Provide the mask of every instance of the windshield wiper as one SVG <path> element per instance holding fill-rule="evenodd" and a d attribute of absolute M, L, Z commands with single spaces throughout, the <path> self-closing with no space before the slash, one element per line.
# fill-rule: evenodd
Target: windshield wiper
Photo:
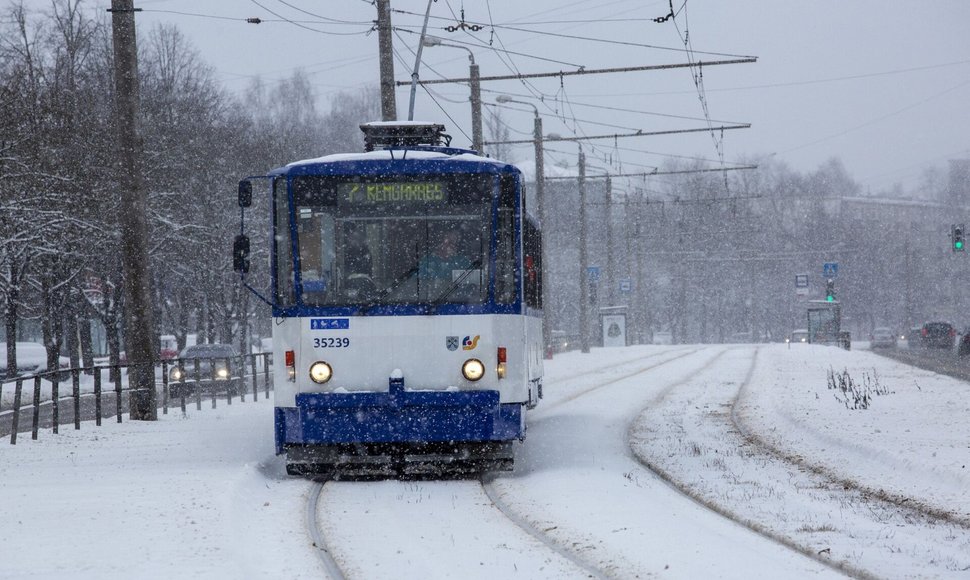
<path fill-rule="evenodd" d="M 480 271 L 482 263 L 482 258 L 479 258 L 471 263 L 470 267 L 465 269 L 463 273 L 440 295 L 431 303 L 432 307 L 436 307 L 441 305 L 465 280 L 473 271 Z"/>
<path fill-rule="evenodd" d="M 391 284 L 377 294 L 369 304 L 363 307 L 362 312 L 364 314 L 368 313 L 371 309 L 383 303 L 384 299 L 418 272 L 419 268 L 419 263 L 416 264 L 390 283 Z"/>

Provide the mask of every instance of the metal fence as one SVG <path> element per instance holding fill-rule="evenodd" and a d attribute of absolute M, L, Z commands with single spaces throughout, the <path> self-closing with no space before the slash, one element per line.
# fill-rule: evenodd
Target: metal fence
<path fill-rule="evenodd" d="M 0 381 L 0 433 L 9 427 L 10 444 L 16 444 L 23 415 L 29 414 L 31 438 L 37 440 L 40 428 L 50 428 L 55 435 L 61 425 L 73 422 L 75 430 L 80 430 L 82 420 L 94 420 L 99 427 L 103 418 L 114 416 L 120 424 L 128 396 L 133 391 L 128 380 L 127 369 L 146 366 L 150 363 L 102 365 L 45 372 Z M 249 392 L 256 401 L 261 386 L 267 400 L 272 386 L 272 353 L 258 353 L 233 357 L 174 359 L 151 363 L 156 370 L 155 388 L 159 392 L 161 413 L 166 414 L 174 407 L 186 412 L 187 403 L 194 403 L 197 410 L 201 410 L 204 397 L 211 400 L 211 408 L 216 409 L 219 398 L 231 405 L 235 397 L 244 403 Z M 13 388 L 13 405 L 4 410 L 3 395 Z M 69 383 L 70 395 L 61 395 L 61 382 Z M 106 398 L 113 399 L 113 408 L 104 404 Z M 24 405 L 24 394 L 33 400 Z"/>

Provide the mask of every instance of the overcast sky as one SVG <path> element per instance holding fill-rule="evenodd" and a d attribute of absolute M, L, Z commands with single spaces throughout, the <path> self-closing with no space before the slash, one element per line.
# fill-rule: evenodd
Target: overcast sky
<path fill-rule="evenodd" d="M 900 182 L 907 190 L 915 187 L 925 166 L 946 166 L 946 159 L 970 157 L 970 3 L 966 0 L 816 0 L 688 0 L 674 0 L 675 19 L 652 21 L 669 13 L 668 1 L 446 0 L 432 3 L 429 34 L 472 47 L 483 76 L 544 72 L 689 62 L 683 38 L 689 38 L 695 62 L 757 56 L 757 63 L 704 67 L 704 93 L 713 125 L 751 123 L 751 128 L 723 132 L 723 155 L 727 164 L 772 155 L 800 171 L 810 171 L 831 157 L 840 157 L 851 175 L 874 193 Z M 256 74 L 269 81 L 285 77 L 298 67 L 308 72 L 324 107 L 338 93 L 378 83 L 377 34 L 368 32 L 377 10 L 369 0 L 135 0 L 141 29 L 158 22 L 176 23 L 215 69 L 226 88 L 240 92 Z M 538 104 L 548 133 L 592 135 L 706 127 L 705 113 L 689 68 L 671 70 L 483 83 L 484 100 L 492 104 L 502 92 Z M 673 155 L 704 158 L 716 167 L 719 156 L 711 134 L 699 133 L 599 141 L 585 145 L 596 165 L 634 173 L 662 165 Z M 432 85 L 437 104 L 419 87 L 415 119 L 445 122 L 459 146 L 469 145 L 471 132 L 467 85 Z M 394 13 L 397 80 L 409 80 L 426 0 L 390 0 Z M 467 51 L 446 47 L 425 48 L 421 79 L 465 77 L 468 73 Z M 512 105 L 502 113 L 517 138 L 531 138 L 533 112 L 529 106 Z M 576 143 L 550 143 L 547 163 L 575 162 Z M 398 118 L 407 119 L 409 88 L 397 88 Z M 463 7 L 466 23 L 486 24 L 480 31 L 443 29 L 458 24 Z M 513 161 L 532 163 L 531 146 L 517 147 Z M 265 19 L 261 25 L 244 23 L 247 16 Z M 349 23 L 328 22 L 299 10 Z M 88 0 L 100 10 L 109 0 Z M 29 5 L 46 6 L 46 0 L 28 0 Z"/>

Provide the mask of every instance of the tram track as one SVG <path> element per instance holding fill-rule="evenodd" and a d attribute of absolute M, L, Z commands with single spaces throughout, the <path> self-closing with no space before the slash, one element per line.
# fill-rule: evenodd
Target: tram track
<path fill-rule="evenodd" d="M 699 352 L 702 348 L 684 348 L 674 351 L 679 354 L 645 366 L 640 366 L 629 372 L 570 394 L 561 399 L 547 403 L 542 406 L 543 411 L 553 409 L 596 391 L 628 379 Z M 601 372 L 606 369 L 615 370 L 619 368 L 669 353 L 669 350 L 664 352 L 628 360 L 591 370 L 574 376 L 563 382 L 571 383 L 581 378 Z"/>
<path fill-rule="evenodd" d="M 346 576 L 343 570 L 333 556 L 327 540 L 318 524 L 319 501 L 328 480 L 322 479 L 315 479 L 311 485 L 306 505 L 305 520 L 314 552 L 323 566 L 330 580 L 345 580 Z"/>
<path fill-rule="evenodd" d="M 562 543 L 544 530 L 530 522 L 528 518 L 514 511 L 502 498 L 502 493 L 493 483 L 494 477 L 487 474 L 476 480 L 483 497 L 491 507 L 499 513 L 504 520 L 574 567 L 578 577 L 603 579 L 617 577 L 615 573 L 604 570 L 591 561 Z M 564 398 L 542 406 L 546 408 L 553 408 L 598 390 L 677 361 L 701 350 L 697 348 L 677 349 L 672 357 L 669 350 L 629 359 L 619 362 L 594 368 L 568 378 L 568 382 L 574 384 L 577 380 L 609 370 L 622 369 L 638 363 L 642 363 L 633 369 L 569 395 Z M 348 576 L 335 557 L 333 549 L 320 524 L 321 503 L 328 481 L 323 478 L 313 481 L 307 500 L 305 519 L 314 552 L 331 578 L 343 579 Z M 644 359 L 653 359 L 667 355 L 664 359 L 643 366 Z"/>
<path fill-rule="evenodd" d="M 623 576 L 603 569 L 588 559 L 565 547 L 562 541 L 557 539 L 518 513 L 502 499 L 501 492 L 494 486 L 494 477 L 483 477 L 481 483 L 484 491 L 494 507 L 518 527 L 550 549 L 567 559 L 593 578 L 611 578 Z M 555 408 L 611 386 L 617 384 L 702 351 L 704 348 L 683 348 L 674 356 L 635 369 L 571 394 L 562 399 L 543 406 L 543 411 Z M 720 352 L 700 367 L 695 373 L 708 370 L 727 350 Z M 615 369 L 619 366 L 615 364 L 586 372 L 584 376 L 608 369 Z M 665 391 L 670 390 L 692 378 L 688 377 L 665 388 Z M 645 356 L 622 362 L 623 366 L 642 361 Z M 629 455 L 635 460 L 631 450 L 627 449 Z M 648 357 L 653 358 L 665 353 L 659 353 Z M 548 529 L 555 529 L 555 525 Z"/>
<path fill-rule="evenodd" d="M 647 446 L 637 447 L 636 440 L 643 437 L 634 432 L 642 419 L 636 421 L 630 435 L 631 450 L 640 462 L 680 493 L 724 517 L 837 572 L 860 578 L 875 578 L 886 571 L 875 560 L 857 557 L 892 537 L 894 553 L 922 553 L 927 558 L 945 560 L 960 552 L 960 535 L 967 536 L 970 528 L 964 519 L 911 498 L 896 496 L 846 477 L 794 453 L 780 448 L 760 436 L 745 423 L 741 407 L 757 367 L 759 349 L 755 349 L 741 380 L 730 394 L 717 394 L 716 386 L 684 395 L 690 398 L 670 404 L 671 411 L 656 411 L 668 418 L 668 423 L 683 422 L 681 429 L 666 437 L 683 441 L 683 447 L 698 450 L 698 458 L 672 461 L 664 458 L 664 452 L 648 455 Z M 682 385 L 672 385 L 651 402 L 658 407 Z M 827 539 L 811 532 L 812 526 L 794 524 L 812 520 L 831 537 Z M 740 473 L 743 479 L 731 482 L 736 491 L 724 491 L 723 485 Z M 892 529 L 891 535 L 884 537 L 871 534 L 870 529 Z M 923 539 L 927 530 L 938 535 L 937 543 Z M 720 492 L 713 472 L 723 470 Z M 705 471 L 700 464 L 728 462 Z M 838 519 L 823 517 L 835 505 Z M 787 496 L 783 508 L 771 501 Z M 838 557 L 827 546 L 838 545 Z M 745 509 L 756 502 L 760 509 Z M 807 514 L 823 514 L 818 520 Z M 710 437 L 717 437 L 719 445 L 712 443 Z"/>
<path fill-rule="evenodd" d="M 492 483 L 492 478 L 487 476 L 482 478 L 480 482 L 484 493 L 489 499 L 494 507 L 498 510 L 516 526 L 540 542 L 555 553 L 561 556 L 587 573 L 589 578 L 596 578 L 603 579 L 611 577 L 602 571 L 594 564 L 562 546 L 554 539 L 531 523 L 525 518 L 514 512 L 501 498 L 501 494 Z"/>
<path fill-rule="evenodd" d="M 845 566 L 828 560 L 768 528 L 721 505 L 694 490 L 657 462 L 633 449 L 632 443 L 637 437 L 634 432 L 638 421 L 634 419 L 628 428 L 628 439 L 631 443 L 630 452 L 632 457 L 645 469 L 657 477 L 678 494 L 736 524 L 776 544 L 801 554 L 839 573 L 847 573 L 859 578 L 872 578 L 868 573 L 860 569 L 850 569 Z M 650 406 L 659 406 L 677 389 L 686 384 L 695 377 L 690 377 L 668 386 L 650 401 Z M 742 387 L 748 383 L 753 375 L 758 349 L 756 348 L 742 385 Z M 729 350 L 725 349 L 712 360 L 711 365 Z"/>
<path fill-rule="evenodd" d="M 489 505 L 509 523 L 535 540 L 551 553 L 570 563 L 584 578 L 611 578 L 625 576 L 614 566 L 604 564 L 574 548 L 588 543 L 577 538 L 563 539 L 561 529 L 558 534 L 551 533 L 558 526 L 533 523 L 532 519 L 517 511 L 503 498 L 503 490 L 495 485 L 495 477 L 487 476 L 476 481 Z M 633 461 L 646 471 L 654 475 L 669 489 L 706 509 L 776 544 L 809 557 L 816 562 L 841 573 L 847 573 L 862 577 L 868 577 L 863 571 L 848 570 L 797 546 L 754 522 L 746 521 L 678 484 L 675 478 L 660 467 L 643 460 L 634 452 L 629 443 L 634 423 L 639 414 L 635 414 L 626 429 L 628 443 L 625 451 Z M 318 520 L 322 512 L 320 506 L 321 498 L 325 493 L 326 481 L 319 480 L 314 482 L 308 497 L 306 515 L 309 532 L 315 553 L 331 578 L 347 578 L 346 573 L 337 561 Z M 697 353 L 704 349 L 693 348 L 683 350 L 668 358 L 637 367 L 568 395 L 543 407 L 543 409 L 552 409 Z M 657 405 L 676 390 L 715 366 L 730 349 L 723 349 L 691 371 L 687 376 L 675 380 L 650 399 L 649 405 Z M 642 361 L 644 356 L 622 363 L 626 366 Z M 745 380 L 749 380 L 754 369 L 753 362 Z M 617 369 L 616 364 L 604 368 Z M 594 374 L 595 369 L 583 374 Z"/>
<path fill-rule="evenodd" d="M 937 507 L 929 505 L 916 498 L 889 492 L 884 489 L 868 485 L 853 478 L 849 478 L 830 469 L 821 464 L 808 461 L 804 456 L 784 450 L 760 436 L 740 419 L 738 406 L 745 394 L 756 364 L 756 353 L 747 377 L 731 402 L 731 424 L 745 441 L 758 447 L 778 459 L 802 468 L 828 480 L 839 487 L 856 491 L 872 499 L 887 503 L 898 509 L 914 512 L 926 518 L 940 521 L 959 526 L 970 532 L 970 519 Z"/>

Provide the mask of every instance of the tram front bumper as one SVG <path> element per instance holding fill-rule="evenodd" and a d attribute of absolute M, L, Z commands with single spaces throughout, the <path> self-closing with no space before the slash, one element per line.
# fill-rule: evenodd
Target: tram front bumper
<path fill-rule="evenodd" d="M 389 392 L 315 393 L 301 393 L 296 395 L 296 407 L 276 407 L 276 454 L 284 453 L 286 447 L 353 444 L 412 444 L 509 441 L 524 438 L 524 424 L 522 420 L 522 405 L 518 403 L 500 404 L 498 391 L 490 390 L 462 391 L 406 391 L 402 381 L 397 384 L 392 380 Z"/>

